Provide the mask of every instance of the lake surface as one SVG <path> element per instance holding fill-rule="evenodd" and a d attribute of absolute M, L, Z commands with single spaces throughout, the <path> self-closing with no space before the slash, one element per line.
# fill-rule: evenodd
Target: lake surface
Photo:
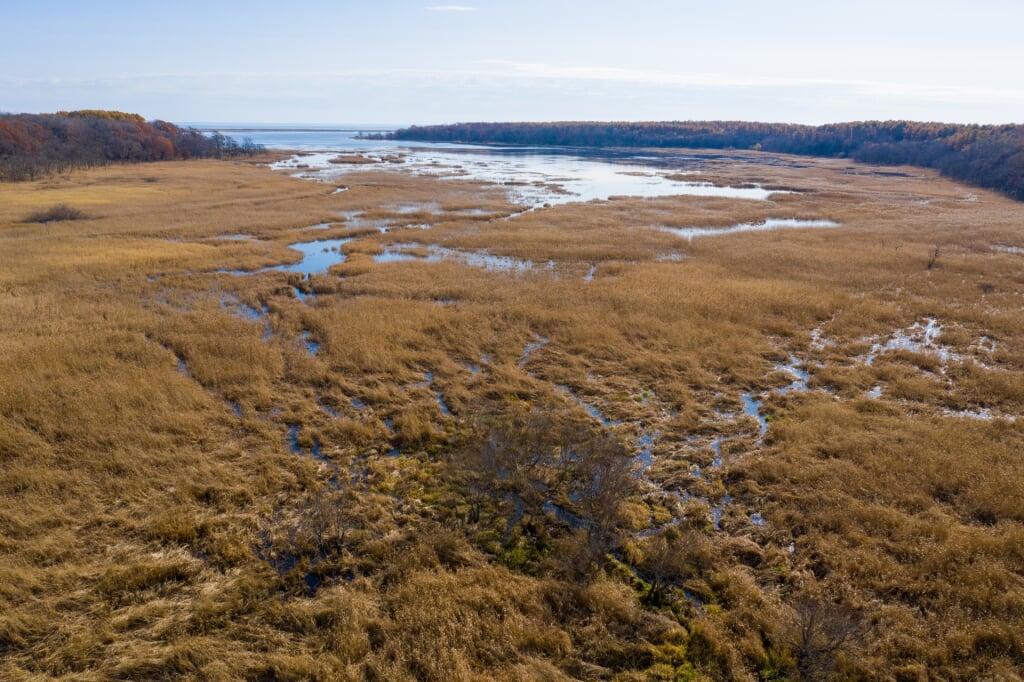
<path fill-rule="evenodd" d="M 252 123 L 199 123 L 181 123 L 205 132 L 219 132 L 240 142 L 247 138 L 270 149 L 283 149 L 305 151 L 377 150 L 392 143 L 359 139 L 359 135 L 395 131 L 395 126 L 365 125 L 346 125 L 326 126 L 298 125 L 276 125 Z"/>
<path fill-rule="evenodd" d="M 246 138 L 273 149 L 293 149 L 304 153 L 274 165 L 281 170 L 294 169 L 296 176 L 328 183 L 342 184 L 344 176 L 352 172 L 372 168 L 400 168 L 404 171 L 443 178 L 470 180 L 504 188 L 512 202 L 533 209 L 552 205 L 608 199 L 619 196 L 647 198 L 688 195 L 763 200 L 778 192 L 755 185 L 738 187 L 720 186 L 701 180 L 698 158 L 682 154 L 660 155 L 626 153 L 603 150 L 515 147 L 359 139 L 362 133 L 380 133 L 387 129 L 351 126 L 329 128 L 247 127 L 240 124 L 196 125 L 208 130 L 216 130 L 241 141 Z M 332 164 L 331 160 L 345 154 L 356 154 L 372 159 L 378 163 Z"/>

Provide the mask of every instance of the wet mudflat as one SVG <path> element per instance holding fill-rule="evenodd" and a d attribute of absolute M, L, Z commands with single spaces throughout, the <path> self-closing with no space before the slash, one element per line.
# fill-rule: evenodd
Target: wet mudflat
<path fill-rule="evenodd" d="M 402 158 L 402 172 L 475 182 L 503 188 L 508 194 L 509 201 L 532 209 L 574 202 L 605 201 L 613 197 L 641 197 L 688 196 L 729 198 L 762 201 L 782 191 L 749 184 L 741 186 L 721 185 L 702 179 L 699 170 L 666 170 L 641 162 L 646 159 L 608 153 L 604 155 L 579 150 L 560 154 L 549 150 L 470 146 L 446 148 L 442 146 L 405 148 L 392 143 L 386 148 L 360 150 L 361 157 L 370 163 L 378 162 L 392 150 Z M 279 170 L 294 170 L 298 177 L 336 184 L 363 164 L 339 164 L 337 152 L 319 151 L 289 158 L 274 165 Z"/>

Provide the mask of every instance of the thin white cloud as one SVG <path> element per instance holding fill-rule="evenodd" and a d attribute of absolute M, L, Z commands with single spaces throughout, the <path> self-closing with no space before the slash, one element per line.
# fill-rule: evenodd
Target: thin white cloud
<path fill-rule="evenodd" d="M 254 116 L 332 121 L 344 116 L 347 120 L 408 120 L 408 93 L 413 92 L 424 104 L 421 122 L 452 120 L 540 120 L 563 119 L 668 120 L 674 118 L 781 120 L 820 123 L 829 121 L 898 118 L 996 123 L 1019 119 L 1024 102 L 1024 88 L 987 88 L 953 82 L 942 84 L 854 80 L 663 71 L 489 60 L 456 68 L 398 68 L 386 67 L 313 70 L 129 73 L 92 78 L 0 76 L 0 110 L 49 110 L 77 108 L 84 101 L 111 102 L 107 107 L 150 112 L 174 120 L 251 120 Z M 369 102 L 362 110 L 350 102 L 361 100 Z M 176 102 L 189 102 L 175 110 Z M 489 98 L 494 104 L 479 104 Z"/>
<path fill-rule="evenodd" d="M 1024 89 L 979 87 L 971 85 L 886 82 L 869 80 L 772 77 L 739 77 L 717 73 L 654 71 L 610 67 L 568 66 L 495 60 L 480 60 L 475 68 L 449 69 L 421 68 L 363 68 L 311 71 L 244 72 L 214 71 L 199 73 L 179 72 L 122 74 L 86 79 L 51 77 L 35 79 L 0 74 L 0 85 L 9 88 L 125 87 L 190 88 L 206 86 L 215 89 L 234 84 L 244 88 L 253 88 L 256 84 L 282 86 L 291 92 L 317 87 L 376 81 L 381 86 L 404 84 L 414 81 L 423 86 L 456 82 L 496 88 L 499 83 L 559 87 L 572 82 L 584 81 L 651 88 L 729 90 L 751 89 L 768 90 L 790 89 L 805 90 L 826 88 L 838 92 L 864 97 L 941 102 L 1024 102 Z"/>
<path fill-rule="evenodd" d="M 630 69 L 614 67 L 576 66 L 563 66 L 540 63 L 519 62 L 500 60 L 480 60 L 478 64 L 494 68 L 493 73 L 512 77 L 546 79 L 593 80 L 661 86 L 700 87 L 771 87 L 816 84 L 837 84 L 850 85 L 850 81 L 828 81 L 781 78 L 739 78 L 712 73 L 694 72 L 674 72 Z"/>
<path fill-rule="evenodd" d="M 769 77 L 738 77 L 721 74 L 700 72 L 676 72 L 629 69 L 613 67 L 567 66 L 499 60 L 480 60 L 477 64 L 494 69 L 484 73 L 512 78 L 547 80 L 584 80 L 678 88 L 694 87 L 701 88 L 835 88 L 862 95 L 912 99 L 916 98 L 937 101 L 1019 101 L 1024 99 L 1024 90 L 1009 88 L 989 88 L 964 85 L 887 82 L 847 79 Z"/>
<path fill-rule="evenodd" d="M 477 11 L 478 8 L 470 6 L 456 5 L 441 5 L 437 6 L 426 6 L 425 9 L 429 11 L 448 12 L 472 12 Z"/>

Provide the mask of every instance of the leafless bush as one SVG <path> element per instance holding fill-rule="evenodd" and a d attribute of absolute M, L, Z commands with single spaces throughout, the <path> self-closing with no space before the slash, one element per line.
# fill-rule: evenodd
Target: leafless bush
<path fill-rule="evenodd" d="M 36 222 L 41 223 L 60 221 L 84 219 L 86 216 L 84 212 L 67 204 L 61 203 L 48 208 L 36 211 L 28 215 L 23 222 L 30 223 Z"/>
<path fill-rule="evenodd" d="M 630 468 L 631 461 L 626 450 L 611 433 L 579 421 L 568 410 L 546 406 L 529 406 L 518 404 L 490 405 L 477 422 L 474 435 L 464 452 L 463 466 L 469 473 L 474 488 L 495 500 L 512 498 L 521 501 L 525 512 L 533 516 L 553 516 L 560 527 L 569 531 L 582 547 L 582 554 L 571 563 L 579 566 L 599 563 L 602 557 L 617 545 L 623 520 L 622 504 L 636 492 L 636 480 Z"/>
<path fill-rule="evenodd" d="M 813 591 L 806 591 L 797 595 L 791 603 L 791 620 L 787 639 L 796 659 L 798 670 L 802 678 L 812 680 L 825 679 L 832 670 L 841 654 L 853 652 L 863 644 L 872 627 L 860 611 L 846 605 L 829 600 L 826 596 Z"/>

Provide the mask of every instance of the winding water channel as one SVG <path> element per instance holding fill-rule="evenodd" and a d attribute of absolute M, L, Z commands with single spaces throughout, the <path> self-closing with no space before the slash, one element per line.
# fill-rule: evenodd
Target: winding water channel
<path fill-rule="evenodd" d="M 280 148 L 304 148 L 308 151 L 273 165 L 302 178 L 333 185 L 335 193 L 349 190 L 344 177 L 356 169 L 381 168 L 448 179 L 468 180 L 504 189 L 511 203 L 526 207 L 505 218 L 512 219 L 524 212 L 572 202 L 605 201 L 621 196 L 642 197 L 690 196 L 721 197 L 759 202 L 782 192 L 757 185 L 720 186 L 701 178 L 700 164 L 678 154 L 670 164 L 665 157 L 644 158 L 634 155 L 559 153 L 543 149 L 477 147 L 462 145 L 409 145 L 376 140 L 360 140 L 350 133 L 322 132 L 276 142 L 254 135 L 256 141 Z M 597 405 L 583 400 L 566 385 L 554 386 L 606 429 L 640 428 L 633 442 L 636 475 L 658 494 L 684 503 L 694 499 L 706 504 L 712 526 L 718 531 L 733 496 L 722 487 L 714 499 L 695 497 L 688 491 L 665 487 L 648 474 L 656 462 L 660 432 L 608 418 Z M 553 270 L 555 263 L 540 264 L 480 251 L 463 251 L 425 242 L 394 242 L 372 257 L 377 264 L 447 261 L 514 275 L 541 268 Z M 722 443 L 735 438 L 752 438 L 759 445 L 770 428 L 762 407 L 767 394 L 750 392 L 740 396 L 740 411 L 729 417 L 738 426 L 744 417 L 754 419 L 755 429 L 695 442 L 693 448 L 710 448 L 714 458 L 706 467 L 693 466 L 694 481 L 706 491 L 719 484 L 719 471 L 725 464 Z M 355 237 L 295 241 L 288 246 L 301 254 L 300 261 L 251 270 L 221 270 L 237 276 L 275 271 L 301 274 L 305 280 L 347 260 L 343 247 Z M 802 228 L 837 228 L 840 224 L 826 219 L 769 218 L 763 221 L 720 227 L 661 227 L 689 241 L 733 233 Z M 337 486 L 339 471 L 335 464 L 320 454 L 319 442 L 306 449 L 298 444 L 302 424 L 287 424 L 287 444 L 295 454 L 310 454 L 330 469 L 332 485 Z M 393 229 L 412 227 L 429 228 L 430 224 L 402 225 L 400 220 L 366 220 L 359 211 L 348 211 L 340 219 L 349 228 L 374 227 L 383 234 Z M 787 363 L 774 367 L 791 375 L 794 382 L 773 392 L 807 391 L 810 376 L 792 354 Z M 246 319 L 265 323 L 264 340 L 272 335 L 268 307 L 254 308 L 237 302 L 236 312 Z M 525 347 L 516 365 L 531 376 L 528 365 L 550 340 L 538 334 Z M 419 387 L 431 393 L 441 417 L 450 417 L 452 412 L 429 372 Z M 392 206 L 392 213 L 446 215 L 439 203 Z M 549 500 L 544 509 L 574 528 L 582 521 Z M 306 330 L 299 338 L 309 356 L 317 356 L 321 346 Z M 925 345 L 933 344 L 937 329 L 930 324 L 919 331 Z M 454 212 L 488 221 L 495 217 L 473 209 Z M 305 302 L 313 296 L 307 285 L 295 288 L 295 296 Z M 871 350 L 875 354 L 906 344 L 902 338 Z M 340 155 L 363 158 L 367 163 L 336 163 Z M 311 232 L 329 229 L 334 223 L 319 223 L 302 229 Z M 587 262 L 584 283 L 593 280 L 597 267 Z M 748 519 L 755 526 L 768 523 L 758 511 Z M 321 408 L 333 420 L 340 413 L 321 401 Z M 369 409 L 358 398 L 350 399 L 357 412 Z M 389 418 L 383 422 L 392 439 L 397 435 Z M 229 239 L 252 239 L 246 235 L 224 235 Z M 481 369 L 468 367 L 474 375 Z M 397 448 L 387 454 L 399 456 Z"/>

